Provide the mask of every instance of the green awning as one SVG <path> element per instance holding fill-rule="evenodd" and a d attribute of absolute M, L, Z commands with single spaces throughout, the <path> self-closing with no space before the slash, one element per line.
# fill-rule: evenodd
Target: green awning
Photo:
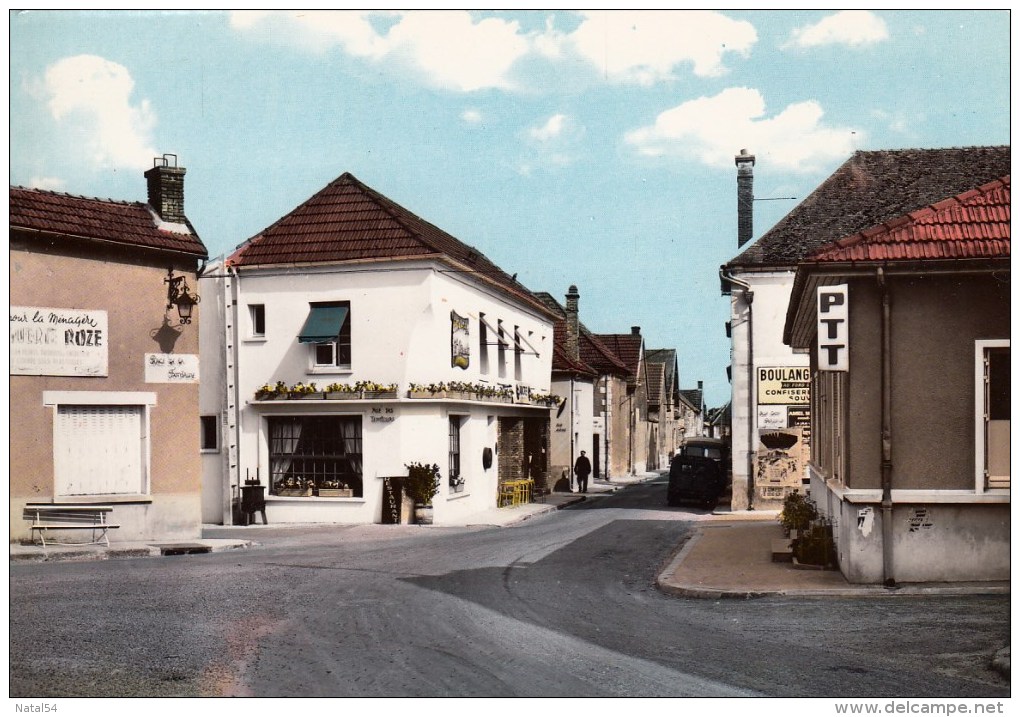
<path fill-rule="evenodd" d="M 326 343 L 336 341 L 348 313 L 348 308 L 343 306 L 313 306 L 298 336 L 299 343 Z"/>

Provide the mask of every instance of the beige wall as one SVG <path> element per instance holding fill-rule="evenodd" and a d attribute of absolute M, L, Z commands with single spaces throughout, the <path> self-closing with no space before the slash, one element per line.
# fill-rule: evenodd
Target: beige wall
<path fill-rule="evenodd" d="M 127 528 L 111 532 L 112 541 L 189 533 L 196 537 L 201 528 L 198 504 L 201 476 L 198 421 L 198 384 L 145 383 L 143 354 L 167 351 L 153 337 L 163 324 L 167 288 L 163 281 L 172 260 L 154 253 L 129 255 L 97 251 L 83 256 L 80 249 L 46 247 L 32 239 L 32 250 L 13 236 L 10 257 L 10 305 L 105 310 L 108 315 L 108 377 L 10 376 L 11 423 L 10 454 L 11 540 L 28 536 L 20 512 L 24 502 L 49 501 L 53 495 L 53 408 L 43 405 L 43 391 L 140 391 L 156 393 L 156 404 L 149 415 L 151 504 L 115 508 L 115 520 Z M 172 352 L 198 355 L 198 307 L 192 325 L 180 326 L 174 310 L 171 328 L 181 330 Z M 176 259 L 175 273 L 185 273 L 193 292 L 197 286 L 194 260 Z"/>
<path fill-rule="evenodd" d="M 1009 284 L 983 277 L 893 277 L 889 280 L 892 323 L 892 452 L 894 488 L 974 489 L 974 341 L 1010 337 Z M 881 463 L 881 306 L 875 281 L 854 281 L 850 288 L 850 369 L 848 439 L 848 485 L 854 488 L 879 488 Z"/>

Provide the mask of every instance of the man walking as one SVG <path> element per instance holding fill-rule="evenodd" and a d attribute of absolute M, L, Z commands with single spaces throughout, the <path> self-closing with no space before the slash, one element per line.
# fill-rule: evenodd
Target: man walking
<path fill-rule="evenodd" d="M 577 481 L 578 492 L 583 493 L 587 493 L 588 479 L 591 472 L 591 464 L 589 460 L 586 456 L 586 452 L 582 450 L 574 465 L 574 471 Z"/>

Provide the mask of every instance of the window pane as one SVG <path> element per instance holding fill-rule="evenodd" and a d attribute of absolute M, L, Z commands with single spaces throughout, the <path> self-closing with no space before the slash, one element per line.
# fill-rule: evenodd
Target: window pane
<path fill-rule="evenodd" d="M 315 344 L 315 363 L 318 365 L 334 365 L 334 344 L 330 343 L 324 344 Z"/>
<path fill-rule="evenodd" d="M 265 307 L 261 304 L 254 304 L 249 306 L 251 317 L 252 335 L 261 336 L 265 335 Z"/>
<path fill-rule="evenodd" d="M 270 494 L 300 496 L 317 495 L 322 488 L 333 491 L 349 489 L 352 497 L 363 497 L 361 441 L 361 419 L 357 417 L 316 416 L 312 417 L 281 417 L 269 419 L 270 479 Z"/>
<path fill-rule="evenodd" d="M 201 423 L 200 427 L 201 433 L 201 450 L 218 450 L 216 416 L 200 416 Z"/>

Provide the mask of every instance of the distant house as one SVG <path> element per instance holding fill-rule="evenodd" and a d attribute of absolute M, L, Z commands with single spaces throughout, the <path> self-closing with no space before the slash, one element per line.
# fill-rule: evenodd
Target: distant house
<path fill-rule="evenodd" d="M 681 412 L 683 417 L 684 431 L 684 437 L 701 437 L 705 435 L 705 414 L 703 382 L 699 380 L 697 389 L 680 389 L 682 407 Z"/>
<path fill-rule="evenodd" d="M 595 335 L 579 324 L 579 342 L 580 358 L 585 365 L 593 368 L 598 374 L 595 384 L 595 411 L 593 419 L 593 474 L 607 479 L 632 474 L 632 440 L 632 400 L 629 390 L 628 378 L 631 369 Z"/>
<path fill-rule="evenodd" d="M 1008 175 L 871 225 L 812 252 L 798 266 L 785 324 L 784 341 L 810 357 L 812 403 L 810 480 L 811 496 L 832 523 L 841 570 L 850 582 L 883 583 L 1010 579 L 1010 179 Z M 988 170 L 979 162 L 972 175 L 981 181 Z"/>
<path fill-rule="evenodd" d="M 26 503 L 113 507 L 108 522 L 120 526 L 108 536 L 114 542 L 200 538 L 200 451 L 216 440 L 217 426 L 199 423 L 199 310 L 194 306 L 197 270 L 208 252 L 184 212 L 184 167 L 176 167 L 176 158 L 167 154 L 146 172 L 149 202 L 114 201 L 20 187 L 10 187 L 10 475 L 11 541 L 31 538 L 21 512 Z M 71 542 L 91 536 L 71 535 Z"/>
<path fill-rule="evenodd" d="M 554 489 L 557 485 L 563 490 L 569 490 L 576 485 L 573 466 L 581 451 L 585 451 L 592 464 L 594 476 L 600 475 L 601 462 L 600 445 L 594 429 L 596 408 L 595 384 L 599 377 L 598 371 L 584 363 L 580 356 L 581 329 L 578 316 L 579 294 L 576 286 L 571 285 L 567 293 L 565 306 L 561 305 L 548 293 L 536 293 L 536 297 L 558 316 L 554 324 L 554 345 L 551 388 L 553 394 L 564 398 L 563 402 L 553 409 L 551 418 L 549 467 Z"/>
<path fill-rule="evenodd" d="M 799 461 L 813 439 L 808 429 L 811 406 L 809 357 L 783 344 L 784 323 L 798 263 L 817 248 L 1007 175 L 1010 171 L 1010 147 L 858 151 L 760 239 L 752 242 L 753 170 L 756 158 L 744 151 L 737 155 L 738 247 L 751 243 L 720 270 L 723 293 L 730 296 L 731 376 L 733 509 L 777 508 L 788 491 L 803 489 L 804 466 L 775 472 L 770 468 L 777 451 L 761 442 L 762 433 L 792 437 L 799 441 L 783 458 L 785 466 Z"/>
<path fill-rule="evenodd" d="M 731 436 L 730 416 L 730 403 L 728 402 L 722 406 L 712 409 L 707 412 L 705 423 L 705 432 L 708 437 L 727 439 Z"/>
<path fill-rule="evenodd" d="M 647 349 L 645 355 L 645 361 L 648 366 L 649 385 L 657 384 L 658 380 L 653 374 L 653 367 L 657 367 L 662 376 L 661 393 L 653 410 L 658 422 L 658 467 L 663 468 L 668 467 L 670 459 L 680 444 L 682 437 L 679 421 L 680 407 L 679 372 L 676 349 Z M 649 399 L 649 413 L 653 413 L 652 401 Z"/>
<path fill-rule="evenodd" d="M 644 342 L 638 326 L 632 326 L 630 334 L 596 334 L 595 338 L 627 369 L 626 382 L 625 413 L 627 442 L 625 447 L 626 465 L 625 473 L 632 475 L 646 472 L 649 468 L 649 464 L 655 462 L 653 450 L 654 440 L 650 440 L 650 433 L 654 434 L 657 426 L 651 427 L 648 420 L 647 381 L 644 358 Z"/>
<path fill-rule="evenodd" d="M 547 488 L 552 367 L 556 315 L 484 255 L 345 173 L 203 274 L 202 285 L 215 317 L 202 337 L 210 368 L 203 380 L 202 410 L 226 425 L 222 454 L 206 456 L 205 520 L 228 523 L 237 520 L 238 493 L 251 480 L 265 489 L 269 522 L 302 523 L 375 523 L 400 519 L 399 487 L 410 463 L 438 464 L 442 478 L 433 506 L 438 525 L 498 504 L 501 487 L 514 480 L 533 478 L 538 488 Z"/>

